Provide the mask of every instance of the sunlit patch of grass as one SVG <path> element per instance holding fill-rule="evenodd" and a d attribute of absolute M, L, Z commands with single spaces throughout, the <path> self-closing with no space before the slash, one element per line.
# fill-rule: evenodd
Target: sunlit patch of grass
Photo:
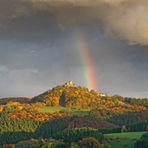
<path fill-rule="evenodd" d="M 46 112 L 51 113 L 63 111 L 66 111 L 66 108 L 62 107 L 52 107 L 44 106 L 46 107 L 42 107 L 39 111 L 41 112 L 48 113 Z"/>
<path fill-rule="evenodd" d="M 88 109 L 83 110 L 85 109 L 72 108 L 70 109 L 71 108 L 62 107 L 58 106 L 60 107 L 51 107 L 46 106 L 42 107 L 39 111 L 40 112 L 46 113 L 49 112 L 47 113 L 61 112 L 68 112 L 72 114 L 73 115 L 80 115 L 85 116 L 89 115 L 90 110 Z"/>

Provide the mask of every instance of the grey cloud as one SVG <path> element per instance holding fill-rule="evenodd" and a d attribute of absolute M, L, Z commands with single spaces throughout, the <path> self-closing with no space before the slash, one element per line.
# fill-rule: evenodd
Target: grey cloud
<path fill-rule="evenodd" d="M 16 36 L 20 37 L 22 31 L 24 36 L 28 37 L 28 33 L 32 30 L 33 37 L 37 37 L 37 35 L 40 40 L 43 37 L 54 37 L 56 31 L 58 33 L 63 30 L 69 26 L 73 26 L 85 24 L 97 24 L 99 28 L 104 31 L 106 35 L 128 41 L 131 44 L 137 44 L 148 45 L 148 31 L 147 27 L 148 23 L 148 2 L 145 0 L 136 1 L 138 0 L 94 0 L 92 3 L 92 0 L 41 0 L 2 0 L 0 3 L 0 13 L 1 11 L 0 20 L 1 28 L 5 28 L 5 29 L 13 32 Z M 48 28 L 47 34 L 44 28 Z M 31 38 L 31 32 L 30 35 Z"/>

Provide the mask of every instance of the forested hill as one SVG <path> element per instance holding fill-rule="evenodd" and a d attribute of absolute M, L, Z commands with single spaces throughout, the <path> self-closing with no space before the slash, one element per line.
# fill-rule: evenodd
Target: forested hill
<path fill-rule="evenodd" d="M 64 146 L 66 148 L 70 148 L 70 147 L 74 142 L 77 146 L 83 138 L 93 138 L 102 145 L 106 142 L 105 139 L 102 139 L 104 133 L 128 132 L 147 131 L 148 129 L 148 109 L 142 104 L 148 101 L 146 100 L 137 100 L 129 98 L 124 98 L 120 96 L 116 96 L 106 95 L 74 84 L 70 80 L 70 82 L 64 84 L 56 87 L 37 96 L 31 99 L 27 98 L 8 98 L 0 100 L 0 147 L 4 144 L 14 144 L 19 147 L 23 147 L 25 145 L 23 140 L 28 140 L 29 145 L 35 145 L 31 143 L 34 138 L 38 143 L 42 145 L 47 143 L 60 144 L 61 140 L 63 143 L 62 144 L 68 144 L 68 147 Z M 40 139 L 43 143 L 41 144 Z M 42 147 L 40 146 L 34 146 L 37 147 Z"/>
<path fill-rule="evenodd" d="M 32 99 L 26 97 L 22 97 L 12 98 L 13 97 L 8 98 L 4 98 L 0 99 L 0 105 L 4 105 L 10 102 L 27 103 L 39 103 L 39 102 L 44 104 L 47 106 L 54 106 L 73 107 L 77 107 L 81 109 L 91 109 L 98 108 L 103 109 L 114 112 L 131 112 L 147 110 L 148 106 L 148 99 L 125 98 L 121 96 L 117 95 L 109 95 L 100 93 L 93 90 L 90 90 L 87 88 L 75 85 L 71 80 L 63 85 L 61 85 L 57 86 L 52 89 L 32 98 Z"/>
<path fill-rule="evenodd" d="M 148 104 L 148 99 L 144 100 L 144 105 L 141 99 L 141 103 L 139 100 L 139 104 L 137 104 L 136 100 L 134 104 L 134 98 L 133 101 L 130 97 L 130 99 L 115 95 L 115 96 L 106 95 L 101 93 L 99 93 L 93 90 L 90 90 L 87 88 L 75 85 L 71 80 L 70 82 L 68 82 L 63 85 L 58 86 L 37 96 L 33 98 L 32 97 L 31 103 L 34 103 L 41 102 L 49 106 L 55 106 L 74 107 L 78 107 L 82 109 L 91 109 L 98 108 L 103 109 L 114 112 L 128 112 L 145 111 L 147 107 L 143 106 Z"/>

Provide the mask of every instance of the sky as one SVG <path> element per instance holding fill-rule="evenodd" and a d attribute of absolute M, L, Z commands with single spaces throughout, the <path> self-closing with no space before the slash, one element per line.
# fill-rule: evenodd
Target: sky
<path fill-rule="evenodd" d="M 148 0 L 92 0 L 65 0 L 0 0 L 0 98 L 5 97 L 16 97 L 20 96 L 33 97 L 57 85 L 63 84 L 67 81 L 71 80 L 78 85 L 81 85 L 87 87 L 91 87 L 92 79 L 96 81 L 96 89 L 100 92 L 112 94 L 116 94 L 129 97 L 148 98 L 148 13 Z M 83 40 L 88 48 L 82 53 L 79 45 Z M 91 71 L 95 72 L 95 77 L 89 76 L 88 83 L 84 75 Z M 83 59 L 85 52 L 87 52 L 87 58 Z"/>

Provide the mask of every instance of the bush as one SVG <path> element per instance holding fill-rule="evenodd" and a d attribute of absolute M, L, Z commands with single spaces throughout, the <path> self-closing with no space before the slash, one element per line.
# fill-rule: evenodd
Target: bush
<path fill-rule="evenodd" d="M 24 148 L 37 147 L 42 147 L 40 146 L 44 145 L 45 141 L 44 143 L 44 140 L 40 140 L 32 139 L 31 140 L 25 141 L 20 141 L 20 142 L 16 144 L 16 148 Z"/>
<path fill-rule="evenodd" d="M 79 141 L 78 144 L 80 148 L 100 148 L 100 143 L 96 140 L 98 139 L 91 137 L 87 137 L 89 138 L 85 138 Z"/>
<path fill-rule="evenodd" d="M 58 141 L 54 139 L 49 139 L 49 140 L 45 142 L 47 143 L 41 146 L 43 148 L 70 148 L 69 144 L 65 143 L 62 141 Z"/>

